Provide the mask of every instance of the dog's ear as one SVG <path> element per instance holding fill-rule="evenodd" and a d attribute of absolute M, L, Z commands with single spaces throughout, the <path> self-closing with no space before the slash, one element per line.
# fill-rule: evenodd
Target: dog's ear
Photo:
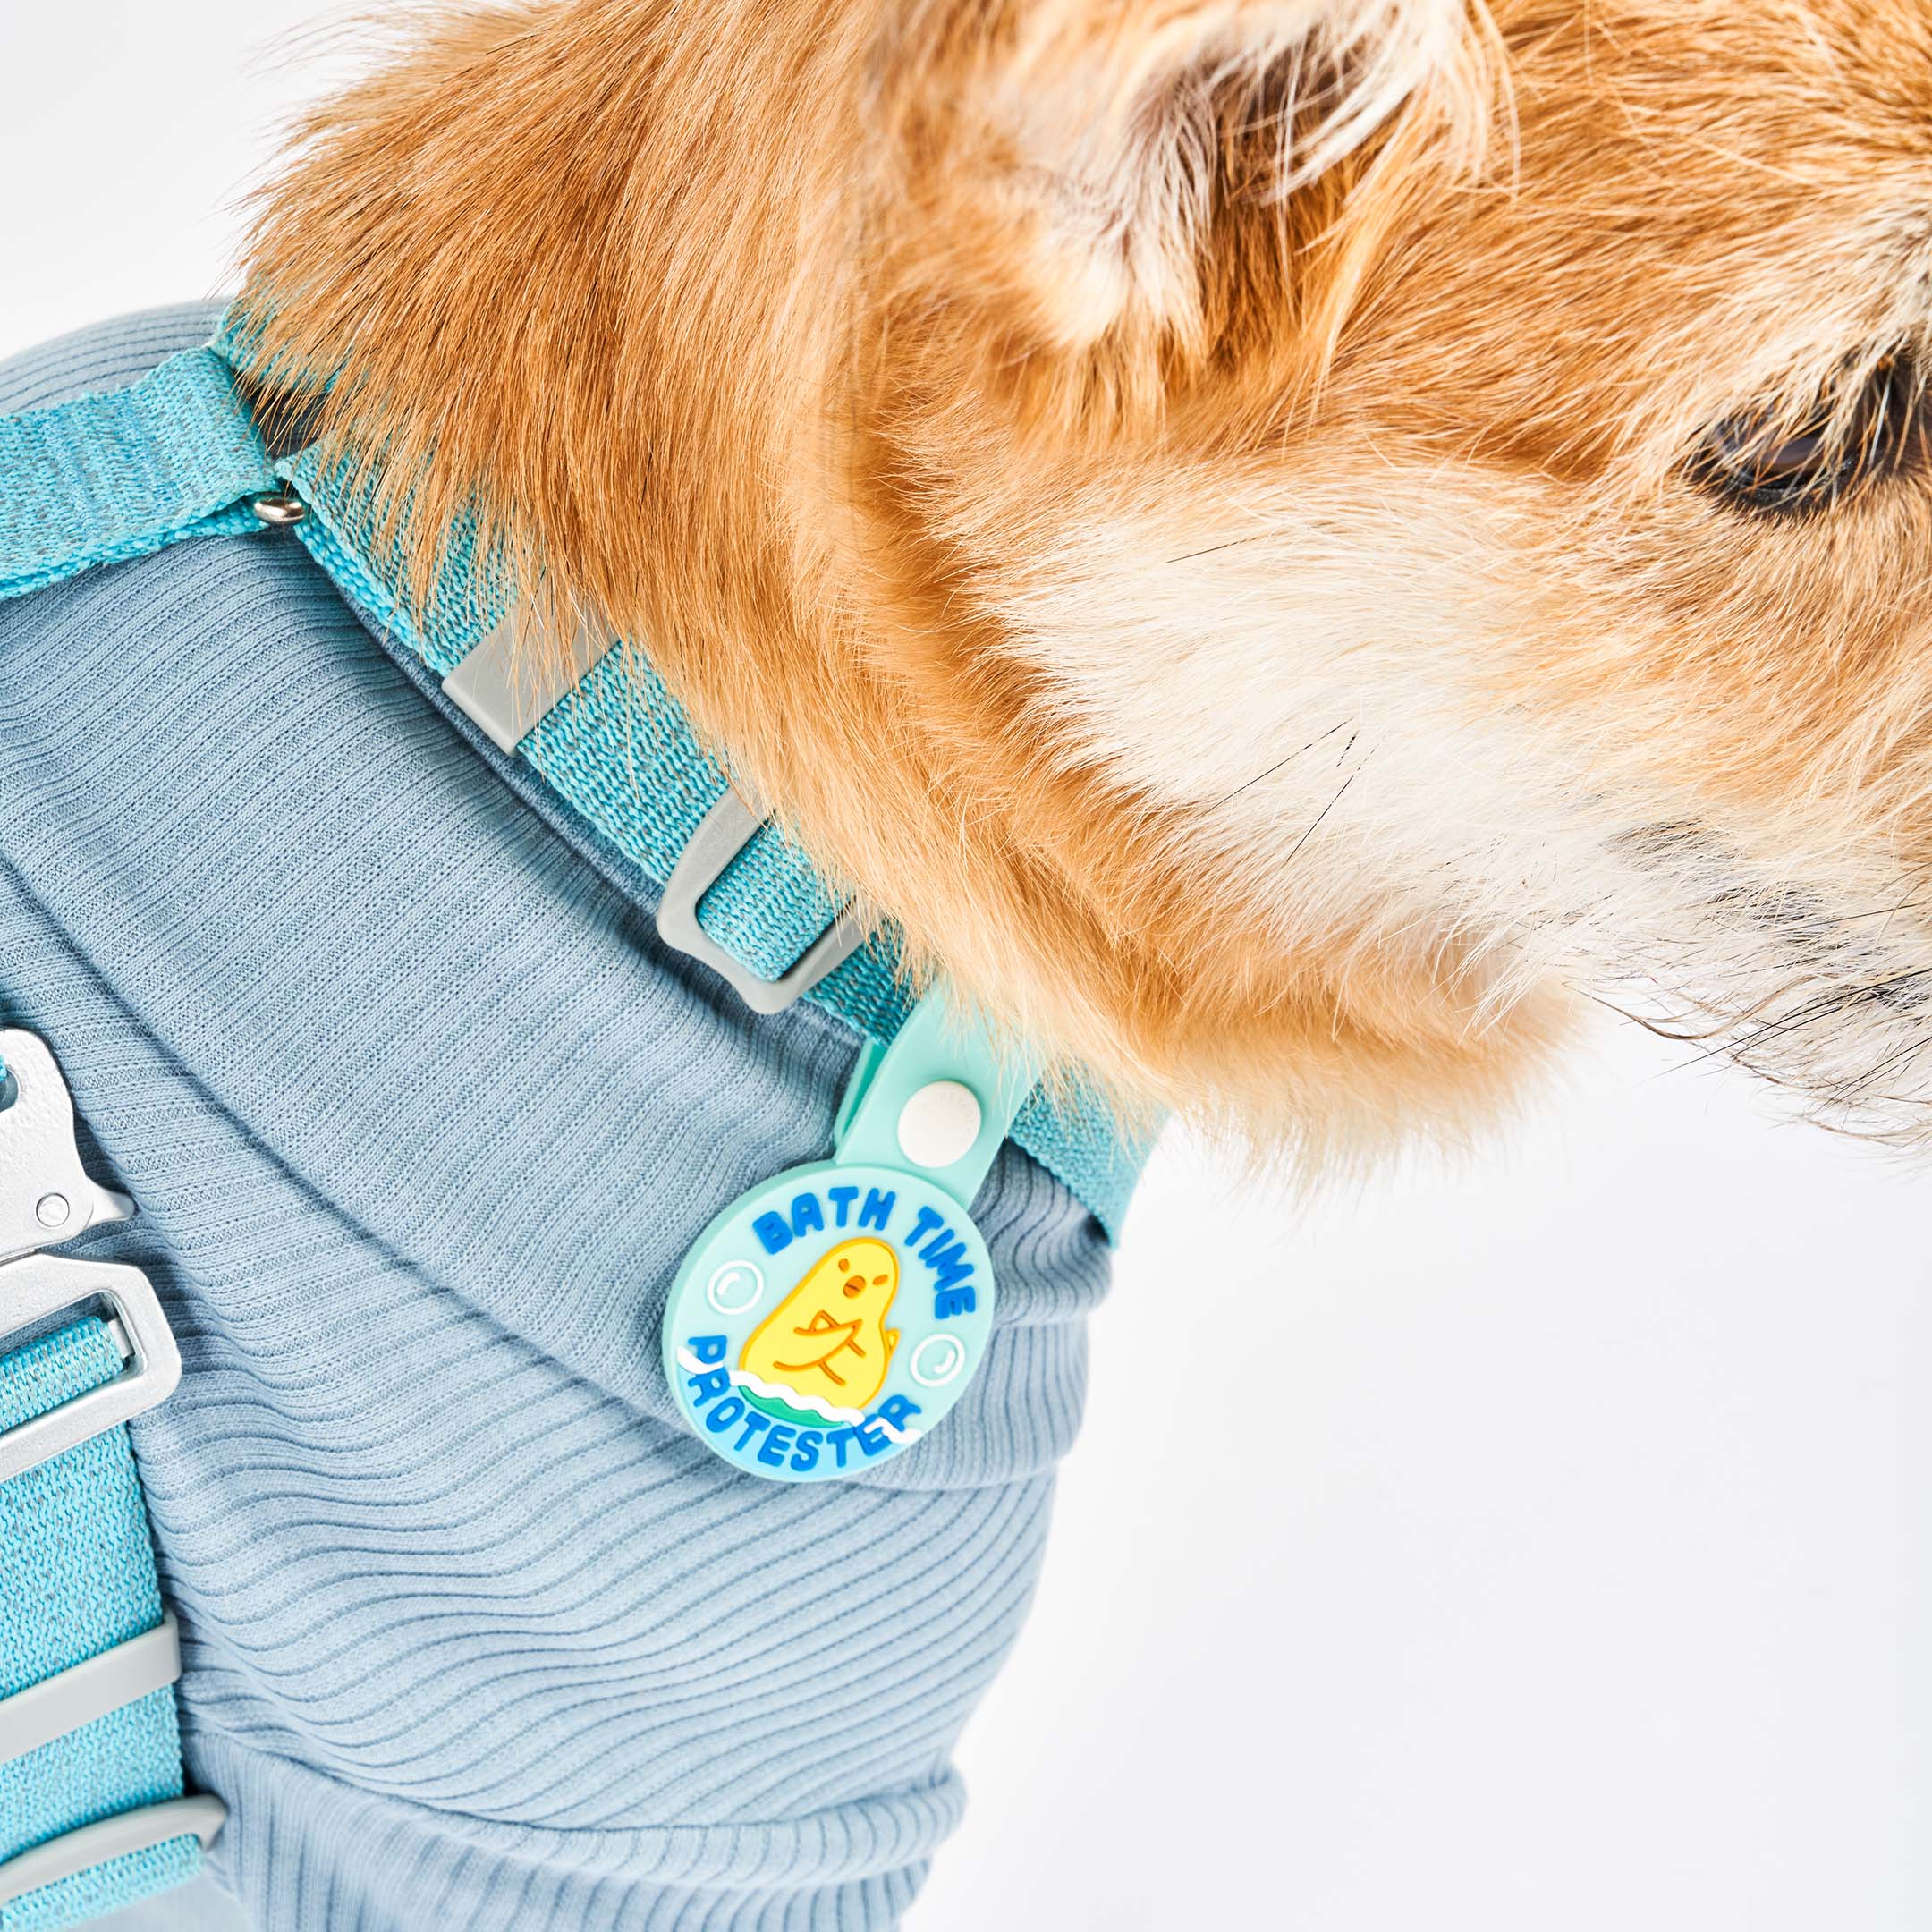
<path fill-rule="evenodd" d="M 1482 0 L 926 0 L 882 46 L 880 75 L 900 113 L 917 200 L 935 217 L 926 233 L 941 238 L 954 284 L 1018 299 L 1032 326 L 1051 343 L 1075 350 L 1146 326 L 1173 342 L 1199 341 L 1208 303 L 1203 271 L 1216 222 L 1234 210 L 1273 211 L 1276 228 L 1294 199 L 1404 117 L 1426 120 L 1467 161 L 1475 159 L 1490 120 L 1495 73 Z M 1330 193 L 1315 220 L 1333 219 L 1340 202 Z"/>

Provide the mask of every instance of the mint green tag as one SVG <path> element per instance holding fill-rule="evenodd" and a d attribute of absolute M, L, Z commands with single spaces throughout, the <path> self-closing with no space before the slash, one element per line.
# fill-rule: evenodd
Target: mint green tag
<path fill-rule="evenodd" d="M 969 1208 L 1033 1081 L 1030 1070 L 1002 1059 L 984 1029 L 951 1013 L 936 990 L 919 1004 L 890 1046 L 864 1051 L 841 1109 L 833 1159 L 783 1172 L 733 1202 L 713 1221 L 683 1261 L 670 1294 L 662 1340 L 666 1373 L 689 1426 L 715 1453 L 745 1472 L 787 1482 L 835 1479 L 913 1448 L 956 1402 L 979 1368 L 992 1336 L 995 1283 L 987 1248 Z"/>

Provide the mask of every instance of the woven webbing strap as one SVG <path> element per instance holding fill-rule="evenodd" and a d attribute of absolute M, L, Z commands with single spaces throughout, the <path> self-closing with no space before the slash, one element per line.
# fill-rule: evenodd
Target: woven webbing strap
<path fill-rule="evenodd" d="M 257 529 L 248 499 L 277 488 L 269 453 L 234 391 L 232 371 L 211 349 L 174 356 L 128 388 L 0 419 L 0 597 L 32 590 L 95 565 L 143 555 L 184 538 Z"/>
<path fill-rule="evenodd" d="M 163 1614 L 145 1505 L 125 1427 L 116 1426 L 0 1485 L 0 1700 L 27 1690 L 157 1628 Z M 0 1741 L 0 1932 L 58 1932 L 182 1883 L 200 1868 L 200 1843 L 192 1830 L 105 1860 L 11 1897 L 10 1860 L 92 1826 L 182 1797 L 183 1783 L 174 1690 L 168 1684 L 7 1760 L 5 1735 Z M 105 1321 L 87 1317 L 0 1358 L 0 1430 L 10 1429 L 121 1375 L 123 1359 Z"/>

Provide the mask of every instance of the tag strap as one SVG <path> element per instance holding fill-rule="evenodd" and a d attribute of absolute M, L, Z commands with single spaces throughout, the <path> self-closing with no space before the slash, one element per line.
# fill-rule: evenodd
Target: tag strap
<path fill-rule="evenodd" d="M 969 1209 L 1000 1147 L 1034 1086 L 1035 1068 L 1021 1055 L 1005 1053 L 982 1025 L 961 1014 L 936 991 L 921 999 L 888 1045 L 869 1041 L 845 1093 L 835 1131 L 835 1159 L 842 1165 L 871 1165 L 923 1174 Z"/>

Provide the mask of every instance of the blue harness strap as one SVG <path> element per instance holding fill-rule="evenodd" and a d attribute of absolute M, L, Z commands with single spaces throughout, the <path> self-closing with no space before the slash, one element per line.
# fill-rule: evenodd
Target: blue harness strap
<path fill-rule="evenodd" d="M 247 342 L 226 327 L 213 346 L 174 356 L 128 388 L 0 420 L 0 597 L 21 593 L 107 562 L 139 556 L 190 536 L 259 530 L 251 503 L 292 483 L 309 513 L 294 530 L 320 565 L 390 641 L 445 681 L 507 614 L 508 591 L 462 529 L 452 532 L 440 577 L 419 618 L 375 559 L 383 552 L 369 511 L 371 478 L 326 470 L 312 450 L 275 463 L 234 389 L 233 363 L 246 361 Z M 702 747 L 682 707 L 636 651 L 618 643 L 600 654 L 579 682 L 515 743 L 514 755 L 602 841 L 662 887 L 706 815 L 727 793 L 728 774 Z M 749 840 L 707 894 L 697 915 L 707 933 L 756 976 L 771 979 L 798 961 L 838 912 L 839 902 L 802 850 L 769 825 Z M 1124 1131 L 1102 1101 L 1071 1086 L 1055 1095 L 1037 1089 L 1021 1110 L 1011 1137 L 1074 1192 L 1114 1237 L 1150 1143 Z M 911 1008 L 892 934 L 876 932 L 805 995 L 873 1040 L 890 1041 Z"/>
<path fill-rule="evenodd" d="M 278 486 L 264 442 L 234 391 L 231 371 L 212 349 L 174 356 L 131 387 L 0 419 L 0 597 L 30 591 L 97 564 L 139 557 L 185 538 L 257 529 L 248 501 Z"/>
<path fill-rule="evenodd" d="M 0 1114 L 0 1932 L 55 1932 L 187 1880 L 200 1868 L 200 1848 L 225 1816 L 218 1799 L 183 1797 L 183 1767 L 174 1688 L 182 1666 L 175 1623 L 164 1614 L 146 1508 L 125 1422 L 168 1396 L 180 1377 L 179 1353 L 150 1280 L 135 1266 L 42 1250 L 136 1212 L 131 1199 L 90 1180 L 79 1156 L 72 1101 L 52 1051 L 34 1034 L 12 1029 L 0 1036 L 13 1064 L 11 1097 Z"/>
<path fill-rule="evenodd" d="M 163 1616 L 147 1514 L 124 1424 L 91 1437 L 0 1486 L 0 1699 L 13 1699 L 157 1628 Z M 182 1799 L 183 1775 L 174 1689 L 166 1684 L 10 1758 L 5 1729 L 0 1729 L 0 1932 L 47 1932 L 78 1924 L 186 1881 L 200 1869 L 200 1841 L 187 1826 L 59 1877 L 54 1852 L 72 1834 Z M 106 1322 L 89 1316 L 0 1359 L 0 1433 L 16 1428 L 122 1375 L 124 1359 Z M 38 1852 L 39 1873 L 21 1855 Z"/>
<path fill-rule="evenodd" d="M 683 708 L 639 650 L 619 640 L 595 655 L 582 676 L 513 740 L 513 756 L 606 845 L 663 888 L 712 809 L 729 795 L 729 774 L 702 745 Z M 411 657 L 453 694 L 453 676 L 513 615 L 509 590 L 466 530 L 453 532 L 431 592 L 415 614 L 375 560 L 385 552 L 370 507 L 371 478 L 327 468 L 310 449 L 282 466 L 309 513 L 293 532 L 388 643 Z M 697 914 L 704 931 L 757 979 L 774 981 L 796 963 L 838 917 L 841 902 L 803 851 L 775 824 L 766 824 L 741 849 L 707 890 Z M 1101 1098 L 1069 1081 L 1054 1092 L 1037 1087 L 1021 1108 L 1010 1138 L 1063 1183 L 1115 1239 L 1151 1141 L 1125 1131 Z M 890 1042 L 915 1004 L 901 973 L 895 936 L 877 930 L 802 995 L 873 1041 Z"/>

